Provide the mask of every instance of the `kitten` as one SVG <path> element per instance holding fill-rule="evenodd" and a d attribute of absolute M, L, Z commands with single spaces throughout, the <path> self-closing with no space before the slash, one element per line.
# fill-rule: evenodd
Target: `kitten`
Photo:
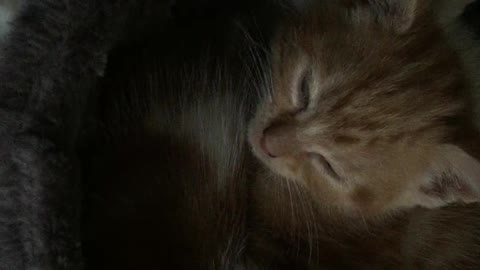
<path fill-rule="evenodd" d="M 243 267 L 243 252 L 245 244 L 246 202 L 250 159 L 244 154 L 249 152 L 246 139 L 247 121 L 256 92 L 246 93 L 245 89 L 256 90 L 248 79 L 252 71 L 243 62 L 250 62 L 249 45 L 231 17 L 239 17 L 236 13 L 221 19 L 209 14 L 189 15 L 189 20 L 165 30 L 120 48 L 110 56 L 106 74 L 98 90 L 101 94 L 97 111 L 93 118 L 98 123 L 82 151 L 85 164 L 85 189 L 86 199 L 84 218 L 85 225 L 84 246 L 87 269 L 243 269 L 254 270 L 249 266 Z"/>
<path fill-rule="evenodd" d="M 271 104 L 268 100 L 250 126 L 250 141 L 258 159 L 269 166 L 249 167 L 255 159 L 247 154 L 244 148 L 244 120 L 252 93 L 243 90 L 252 88 L 245 71 L 214 69 L 197 64 L 191 73 L 177 66 L 185 61 L 184 50 L 176 53 L 183 55 L 165 62 L 164 50 L 172 54 L 179 45 L 177 39 L 165 39 L 163 34 L 160 44 L 169 40 L 174 44 L 166 50 L 154 44 L 142 57 L 134 56 L 124 64 L 110 61 L 110 68 L 121 69 L 105 87 L 110 91 L 101 101 L 105 125 L 115 127 L 109 134 L 117 139 L 112 143 L 108 138 L 93 146 L 98 153 L 106 155 L 87 176 L 87 186 L 94 198 L 88 205 L 86 223 L 91 223 L 85 247 L 89 266 L 101 269 L 247 269 L 370 269 L 477 269 L 480 248 L 479 231 L 474 229 L 480 222 L 480 212 L 476 205 L 449 206 L 440 210 L 418 209 L 399 211 L 393 199 L 385 209 L 378 207 L 377 192 L 370 203 L 343 205 L 349 185 L 358 186 L 364 178 L 336 181 L 337 167 L 329 168 L 326 160 L 309 168 L 297 160 L 290 160 L 300 171 L 280 170 L 285 156 L 299 148 L 301 142 L 291 138 L 292 132 L 283 133 L 279 122 L 268 131 L 281 135 L 277 143 L 290 142 L 280 147 L 260 142 L 262 133 L 276 116 L 274 112 L 308 103 L 310 108 L 299 113 L 307 113 L 317 102 L 336 98 L 340 91 L 351 92 L 336 84 L 337 92 L 316 93 L 325 82 L 309 73 L 300 93 L 274 87 Z M 446 131 L 440 128 L 424 135 L 396 138 L 390 135 L 429 122 L 431 113 L 449 113 L 442 98 L 460 99 L 459 105 L 452 103 L 453 111 L 461 111 L 463 99 L 460 95 L 446 91 L 446 98 L 440 94 L 451 84 L 465 85 L 460 61 L 448 46 L 437 48 L 440 41 L 430 44 L 431 36 L 443 40 L 435 28 L 419 34 L 405 34 L 412 29 L 391 21 L 384 15 L 365 27 L 349 25 L 346 15 L 339 21 L 336 16 L 345 10 L 365 21 L 375 14 L 365 5 L 356 13 L 332 1 L 328 9 L 334 11 L 329 17 L 317 18 L 335 23 L 321 31 L 320 24 L 314 33 L 333 35 L 337 39 L 324 39 L 329 44 L 321 44 L 338 54 L 327 54 L 320 60 L 335 64 L 347 59 L 345 66 L 330 66 L 324 72 L 339 71 L 350 78 L 329 79 L 331 84 L 348 83 L 353 88 L 360 78 L 378 87 L 351 94 L 375 94 L 383 98 L 377 106 L 370 106 L 370 99 L 352 100 L 330 118 L 340 117 L 350 105 L 362 105 L 366 110 L 354 110 L 354 116 L 364 120 L 386 121 L 379 133 L 367 132 L 383 138 L 371 143 L 359 163 L 390 157 L 391 168 L 398 171 L 396 179 L 413 174 L 396 168 L 397 152 L 409 158 L 421 152 L 420 160 L 429 158 L 424 149 L 438 147 L 429 137 Z M 284 37 L 278 35 L 275 67 L 273 71 L 273 86 L 289 82 L 286 66 L 300 72 L 293 50 L 279 58 L 289 45 L 295 48 L 295 39 L 287 39 L 290 44 L 283 44 Z M 419 71 L 442 80 L 421 83 L 430 92 L 433 84 L 440 86 L 437 95 L 408 97 L 417 90 L 408 88 L 420 80 L 411 78 L 419 75 Z M 408 89 L 402 94 L 392 87 L 388 93 L 381 93 L 383 76 L 368 73 L 381 59 L 383 75 L 400 75 L 400 81 L 387 80 L 383 83 Z M 328 145 L 351 146 L 350 152 L 359 154 L 361 147 L 347 137 L 337 137 L 337 141 Z M 451 146 L 446 149 L 471 149 L 462 133 L 452 138 L 451 144 L 462 141 L 461 147 Z M 356 27 L 363 32 L 349 32 L 349 39 L 360 41 L 350 44 L 341 31 Z M 331 47 L 343 45 L 364 53 L 360 55 L 346 49 L 346 55 Z M 426 107 L 418 109 L 407 103 L 397 104 L 398 100 L 412 100 Z M 424 54 L 428 46 L 432 46 L 438 58 L 432 59 Z M 308 33 L 299 25 L 296 31 L 298 41 Z M 400 147 L 411 140 L 420 146 L 412 149 Z M 221 60 L 231 68 L 231 64 L 242 62 L 238 58 Z M 295 119 L 297 115 L 281 115 L 283 122 Z M 427 40 L 423 47 L 416 48 L 418 37 Z M 368 44 L 384 50 L 370 54 Z M 379 196 L 387 183 L 377 181 Z M 402 47 L 406 36 L 412 39 L 410 47 Z M 400 45 L 400 52 L 392 51 L 387 45 Z M 207 53 L 199 53 L 198 62 L 207 63 L 204 57 Z M 401 120 L 411 120 L 412 126 L 400 126 Z M 419 57 L 421 65 L 410 64 L 414 57 Z M 308 172 L 312 177 L 296 177 L 303 172 Z M 368 199 L 370 190 L 366 189 L 361 197 Z M 354 129 L 345 120 L 343 129 Z M 200 47 L 194 38 L 188 45 Z M 388 154 L 377 153 L 383 149 L 392 151 Z M 445 67 L 439 64 L 442 60 L 450 64 Z M 439 111 L 430 112 L 436 103 Z M 402 163 L 410 169 L 413 162 Z M 373 167 L 370 173 L 380 177 Z M 392 196 L 402 192 L 392 189 Z M 259 75 L 255 65 L 251 72 Z M 336 119 L 326 118 L 331 125 Z M 357 67 L 364 61 L 370 65 Z M 461 156 L 470 162 L 474 158 Z M 402 69 L 409 64 L 412 70 Z"/>
<path fill-rule="evenodd" d="M 272 92 L 260 106 L 248 133 L 254 154 L 275 174 L 299 183 L 309 188 L 318 205 L 348 215 L 361 215 L 365 217 L 374 217 L 417 206 L 432 208 L 441 207 L 453 202 L 477 202 L 480 198 L 480 172 L 478 134 L 470 117 L 469 97 L 473 85 L 459 55 L 450 44 L 443 31 L 436 22 L 432 4 L 426 1 L 328 1 L 315 3 L 301 14 L 284 25 L 272 44 Z"/>
<path fill-rule="evenodd" d="M 480 198 L 480 146 L 478 129 L 474 122 L 474 97 L 478 88 L 478 48 L 472 40 L 471 35 L 456 17 L 462 7 L 451 1 L 418 1 L 387 0 L 383 1 L 317 1 L 306 6 L 285 21 L 272 43 L 271 76 L 266 88 L 271 89 L 260 105 L 249 127 L 249 140 L 253 153 L 259 161 L 259 174 L 252 187 L 250 228 L 252 232 L 249 255 L 268 269 L 477 269 L 480 265 L 480 209 L 477 203 Z"/>

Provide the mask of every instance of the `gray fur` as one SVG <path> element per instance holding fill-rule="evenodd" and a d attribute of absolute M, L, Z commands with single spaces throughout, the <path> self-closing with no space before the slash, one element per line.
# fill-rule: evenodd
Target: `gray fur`
<path fill-rule="evenodd" d="M 10 24 L 13 19 L 18 12 L 19 8 L 20 8 L 21 2 L 20 0 L 0 0 L 0 41 L 2 41 L 7 33 L 9 32 L 10 28 Z"/>
<path fill-rule="evenodd" d="M 86 106 L 96 79 L 103 71 L 107 52 L 120 36 L 132 11 L 140 5 L 141 1 L 85 0 L 25 0 L 19 15 L 14 21 L 2 54 L 0 66 L 0 269 L 82 269 L 81 247 L 79 236 L 80 175 L 75 152 L 75 145 Z"/>

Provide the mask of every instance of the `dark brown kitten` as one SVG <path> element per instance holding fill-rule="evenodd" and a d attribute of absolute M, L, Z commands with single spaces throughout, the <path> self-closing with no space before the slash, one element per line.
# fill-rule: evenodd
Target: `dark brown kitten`
<path fill-rule="evenodd" d="M 248 165 L 253 159 L 247 159 L 248 145 L 246 140 L 247 118 L 251 112 L 250 106 L 257 93 L 249 79 L 252 71 L 243 64 L 249 61 L 249 53 L 238 48 L 249 48 L 240 29 L 229 20 L 219 25 L 219 18 L 206 19 L 198 15 L 203 20 L 187 22 L 168 31 L 143 40 L 113 53 L 100 88 L 102 92 L 95 120 L 99 121 L 95 134 L 103 135 L 87 144 L 85 154 L 85 236 L 84 247 L 88 269 L 209 269 L 213 270 L 236 269 L 252 269 L 245 261 L 247 211 L 248 175 L 252 173 Z"/>

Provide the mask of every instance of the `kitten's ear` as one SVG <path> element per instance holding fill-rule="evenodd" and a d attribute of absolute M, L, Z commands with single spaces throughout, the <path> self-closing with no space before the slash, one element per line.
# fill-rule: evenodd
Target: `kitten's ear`
<path fill-rule="evenodd" d="M 368 2 L 373 11 L 375 16 L 378 21 L 382 23 L 400 33 L 406 32 L 413 25 L 417 13 L 418 1 L 416 0 L 369 0 Z"/>
<path fill-rule="evenodd" d="M 430 171 L 417 188 L 418 195 L 420 205 L 428 207 L 440 207 L 453 202 L 463 202 L 467 203 L 476 202 L 480 202 L 480 162 L 460 148 L 453 145 L 443 145 L 437 154 L 433 165 Z"/>

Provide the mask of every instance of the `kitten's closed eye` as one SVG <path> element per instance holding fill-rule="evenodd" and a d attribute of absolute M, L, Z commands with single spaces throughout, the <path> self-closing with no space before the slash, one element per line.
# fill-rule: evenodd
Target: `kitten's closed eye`
<path fill-rule="evenodd" d="M 331 177 L 336 180 L 341 180 L 341 178 L 332 165 L 323 155 L 314 153 L 310 153 L 309 155 L 312 163 L 317 169 L 323 171 L 323 172 Z"/>
<path fill-rule="evenodd" d="M 302 112 L 307 110 L 307 109 L 310 104 L 310 87 L 309 83 L 310 83 L 311 72 L 307 71 L 303 74 L 299 87 L 297 100 L 298 98 L 298 112 Z"/>

